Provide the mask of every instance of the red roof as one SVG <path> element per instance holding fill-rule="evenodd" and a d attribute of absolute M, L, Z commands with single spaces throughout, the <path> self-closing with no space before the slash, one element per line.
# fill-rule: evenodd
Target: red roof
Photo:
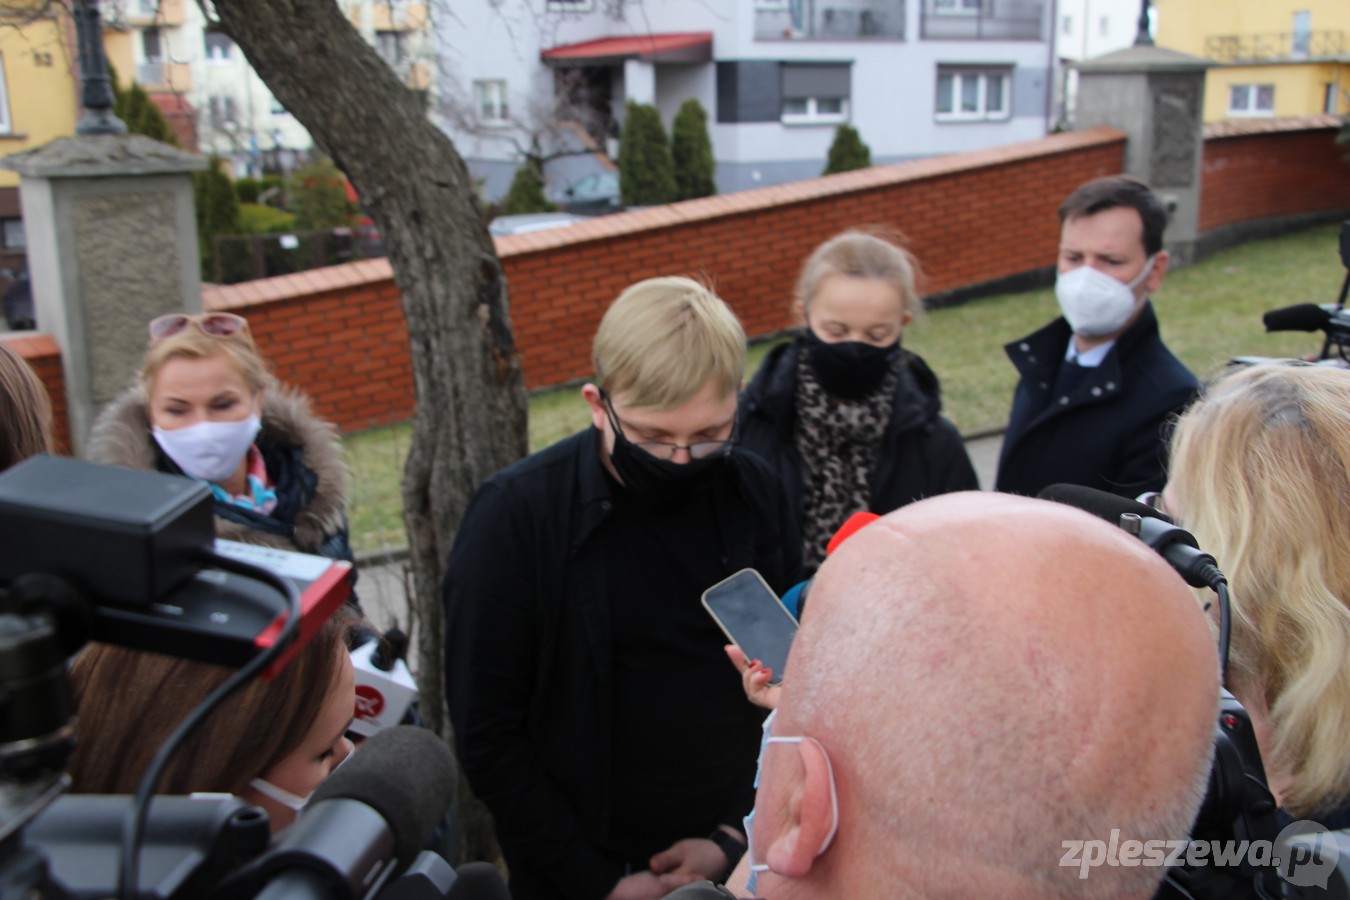
<path fill-rule="evenodd" d="M 579 63 L 585 61 L 636 59 L 655 61 L 711 60 L 712 32 L 707 32 L 689 33 L 654 34 L 635 36 L 611 37 L 555 47 L 541 52 L 541 58 L 546 61 Z"/>

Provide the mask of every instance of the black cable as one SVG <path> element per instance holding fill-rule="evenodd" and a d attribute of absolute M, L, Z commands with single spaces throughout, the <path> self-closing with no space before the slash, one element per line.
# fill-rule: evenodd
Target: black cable
<path fill-rule="evenodd" d="M 298 634 L 302 613 L 300 593 L 290 581 L 266 569 L 208 552 L 206 559 L 208 564 L 273 586 L 284 592 L 288 602 L 288 616 L 275 642 L 224 681 L 185 718 L 162 744 L 138 784 L 131 809 L 124 820 L 117 895 L 123 900 L 136 900 L 139 879 L 139 854 L 144 835 L 150 800 L 172 756 L 180 746 L 224 700 L 268 667 L 292 643 Z"/>
<path fill-rule="evenodd" d="M 1229 658 L 1229 650 L 1231 635 L 1231 611 L 1230 600 L 1226 578 L 1220 572 L 1216 579 L 1211 582 L 1211 586 L 1219 596 L 1219 652 L 1221 668 L 1221 684 L 1226 684 Z"/>

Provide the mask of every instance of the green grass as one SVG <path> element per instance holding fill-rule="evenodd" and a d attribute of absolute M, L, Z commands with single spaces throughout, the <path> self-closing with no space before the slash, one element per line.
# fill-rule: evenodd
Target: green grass
<path fill-rule="evenodd" d="M 1216 255 L 1195 266 L 1170 273 L 1155 300 L 1166 344 L 1202 379 L 1216 374 L 1233 355 L 1289 356 L 1316 352 L 1320 335 L 1296 334 L 1266 335 L 1260 317 L 1267 310 L 1300 302 L 1333 303 L 1345 274 L 1336 255 L 1336 225 L 1328 225 L 1273 239 L 1248 243 Z M 965 434 L 1003 427 L 1016 377 L 1002 345 L 1040 327 L 1058 314 L 1052 290 L 1044 290 L 979 299 L 959 307 L 930 311 L 906 332 L 906 346 L 923 356 L 942 380 L 945 412 Z M 343 439 L 353 473 L 350 512 L 353 546 L 361 553 L 405 544 L 401 516 L 400 480 L 411 428 L 405 423 L 348 435 Z M 530 449 L 536 451 L 586 426 L 590 415 L 575 386 L 533 394 L 530 400 Z M 774 342 L 762 342 L 751 347 L 746 376 L 753 372 Z"/>

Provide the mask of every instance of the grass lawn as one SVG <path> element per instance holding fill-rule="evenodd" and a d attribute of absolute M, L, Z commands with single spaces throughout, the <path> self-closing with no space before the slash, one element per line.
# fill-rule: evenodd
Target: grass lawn
<path fill-rule="evenodd" d="M 1334 303 L 1345 274 L 1336 251 L 1337 225 L 1328 225 L 1277 238 L 1244 244 L 1216 255 L 1195 266 L 1170 273 L 1155 299 L 1165 343 L 1202 379 L 1216 374 L 1232 355 L 1302 355 L 1319 349 L 1320 334 L 1265 334 L 1260 320 L 1263 311 L 1297 303 Z M 942 379 L 945 412 L 966 435 L 1003 426 L 1016 376 L 1001 346 L 1034 330 L 1058 315 L 1052 289 L 980 299 L 958 307 L 931 311 L 906 332 L 906 346 L 923 356 Z M 400 423 L 344 437 L 353 477 L 350 511 L 353 546 L 361 553 L 405 544 L 401 515 L 400 482 L 411 426 Z M 537 393 L 530 398 L 530 448 L 536 451 L 584 427 L 590 418 L 577 387 Z M 772 343 L 752 346 L 746 374 L 753 372 Z"/>

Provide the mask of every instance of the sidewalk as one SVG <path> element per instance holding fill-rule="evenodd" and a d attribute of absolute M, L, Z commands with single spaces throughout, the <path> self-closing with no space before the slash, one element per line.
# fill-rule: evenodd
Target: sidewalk
<path fill-rule="evenodd" d="M 396 625 L 406 631 L 408 627 L 405 583 L 407 579 L 404 561 L 359 564 L 360 575 L 357 590 L 363 607 L 368 617 L 382 631 Z M 976 469 L 981 487 L 985 490 L 992 490 L 1002 438 L 1001 433 L 990 436 L 974 438 L 966 442 L 966 448 Z"/>

